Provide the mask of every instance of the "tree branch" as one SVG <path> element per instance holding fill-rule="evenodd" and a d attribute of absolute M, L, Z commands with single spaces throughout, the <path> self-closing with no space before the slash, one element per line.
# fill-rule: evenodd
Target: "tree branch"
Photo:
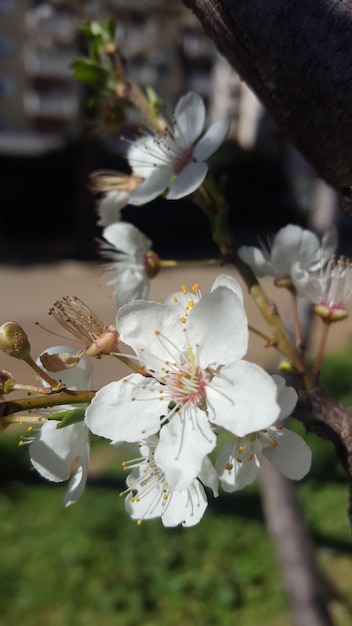
<path fill-rule="evenodd" d="M 193 10 L 207 34 L 214 42 L 218 49 L 254 92 L 287 138 L 314 167 L 318 175 L 339 192 L 343 209 L 352 214 L 352 143 L 350 139 L 352 110 L 352 0 L 315 0 L 312 4 L 296 0 L 193 0 L 183 0 L 184 4 Z"/>

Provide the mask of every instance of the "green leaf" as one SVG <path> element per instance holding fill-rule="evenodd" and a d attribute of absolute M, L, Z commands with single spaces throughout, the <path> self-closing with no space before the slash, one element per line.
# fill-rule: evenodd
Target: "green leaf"
<path fill-rule="evenodd" d="M 85 408 L 77 408 L 56 412 L 50 415 L 49 419 L 58 420 L 59 422 L 57 426 L 57 429 L 61 428 L 80 422 L 84 420 L 85 412 Z"/>
<path fill-rule="evenodd" d="M 98 62 L 87 57 L 82 57 L 75 60 L 72 65 L 73 75 L 76 79 L 93 87 L 99 90 L 103 90 L 106 86 L 110 78 L 110 72 Z"/>

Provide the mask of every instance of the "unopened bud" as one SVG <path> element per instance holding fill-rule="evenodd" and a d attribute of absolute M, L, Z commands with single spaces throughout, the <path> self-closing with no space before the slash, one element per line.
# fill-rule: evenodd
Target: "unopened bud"
<path fill-rule="evenodd" d="M 6 370 L 4 369 L 0 369 L 0 395 L 9 393 L 13 388 L 15 384 L 15 381 L 12 374 Z"/>
<path fill-rule="evenodd" d="M 146 273 L 149 278 L 153 278 L 159 273 L 160 267 L 160 261 L 159 257 L 155 252 L 151 250 L 151 251 L 147 252 L 144 257 L 144 263 L 145 271 Z"/>
<path fill-rule="evenodd" d="M 27 334 L 17 322 L 7 322 L 0 326 L 0 348 L 2 351 L 10 356 L 20 359 L 27 359 L 30 355 L 30 351 L 31 349 Z"/>

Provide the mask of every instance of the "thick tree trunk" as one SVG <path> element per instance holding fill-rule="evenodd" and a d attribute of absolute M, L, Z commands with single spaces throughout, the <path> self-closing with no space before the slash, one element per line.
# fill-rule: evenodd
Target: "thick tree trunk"
<path fill-rule="evenodd" d="M 310 3 L 298 0 L 215 0 L 183 0 L 185 5 L 192 9 L 219 50 L 254 92 L 287 138 L 314 167 L 318 175 L 338 191 L 345 211 L 352 213 L 352 143 L 351 134 L 352 112 L 352 0 L 314 0 Z"/>

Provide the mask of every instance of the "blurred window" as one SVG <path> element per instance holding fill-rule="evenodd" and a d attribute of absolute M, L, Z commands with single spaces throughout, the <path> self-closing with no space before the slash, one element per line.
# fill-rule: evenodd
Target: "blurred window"
<path fill-rule="evenodd" d="M 0 0 L 0 14 L 8 14 L 12 12 L 14 10 L 15 6 L 15 1 L 13 0 Z"/>
<path fill-rule="evenodd" d="M 11 94 L 15 91 L 15 82 L 11 77 L 7 76 L 0 76 L 0 97 L 5 97 Z"/>
<path fill-rule="evenodd" d="M 1 35 L 0 38 L 0 56 L 4 56 L 5 57 L 9 56 L 13 53 L 14 49 L 14 42 L 12 39 L 5 37 Z"/>

